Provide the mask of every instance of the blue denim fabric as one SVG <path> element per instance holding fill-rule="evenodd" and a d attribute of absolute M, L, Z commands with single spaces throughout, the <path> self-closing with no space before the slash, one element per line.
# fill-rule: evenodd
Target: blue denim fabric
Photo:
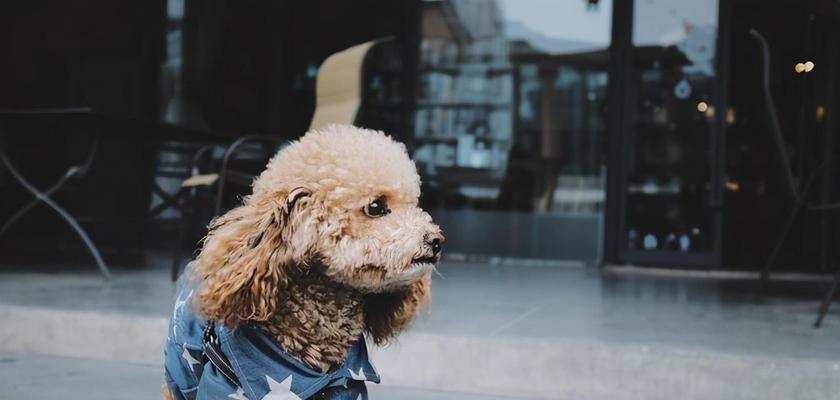
<path fill-rule="evenodd" d="M 200 282 L 191 277 L 191 265 L 178 284 L 176 304 L 170 324 L 168 338 L 164 350 L 166 383 L 177 398 L 186 400 L 221 399 L 277 399 L 292 400 L 305 399 L 318 394 L 325 395 L 324 399 L 341 400 L 368 400 L 365 381 L 380 383 L 380 377 L 368 359 L 365 340 L 362 336 L 351 348 L 342 365 L 334 371 L 326 374 L 314 370 L 286 354 L 275 339 L 256 326 L 246 323 L 233 330 L 216 324 L 215 329 L 223 352 L 228 359 L 242 387 L 238 387 L 218 371 L 215 366 L 203 358 L 203 330 L 207 323 L 194 312 L 190 301 Z"/>

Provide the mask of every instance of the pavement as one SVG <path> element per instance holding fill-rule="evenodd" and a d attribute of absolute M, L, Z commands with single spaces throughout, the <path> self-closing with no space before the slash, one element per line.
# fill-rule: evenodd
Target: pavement
<path fill-rule="evenodd" d="M 85 400 L 145 400 L 161 399 L 160 390 L 162 379 L 162 371 L 159 366 L 77 358 L 49 356 L 33 354 L 0 354 L 0 398 L 7 400 L 40 399 Z M 510 400 L 510 397 L 503 397 L 397 387 L 385 385 L 368 385 L 370 398 L 383 399 L 424 400 Z"/>
<path fill-rule="evenodd" d="M 761 288 L 752 279 L 726 274 L 650 274 L 631 269 L 444 263 L 434 278 L 431 310 L 421 314 L 415 326 L 393 345 L 370 351 L 385 384 L 371 389 L 374 398 L 418 399 L 527 398 L 587 399 L 835 399 L 840 390 L 840 308 L 837 304 L 820 329 L 811 328 L 819 297 L 827 283 L 822 279 L 777 281 Z M 53 374 L 66 389 L 87 389 L 87 376 L 114 374 L 113 381 L 134 399 L 157 392 L 162 346 L 174 290 L 165 267 L 167 260 L 152 257 L 140 263 L 114 266 L 114 280 L 106 285 L 89 265 L 0 265 L 0 321 L 0 352 L 15 362 L 0 362 L 0 398 L 8 398 L 3 393 L 21 394 L 22 398 L 53 398 L 50 392 L 24 392 L 51 389 L 25 384 L 25 370 L 48 370 L 45 364 L 60 366 Z"/>

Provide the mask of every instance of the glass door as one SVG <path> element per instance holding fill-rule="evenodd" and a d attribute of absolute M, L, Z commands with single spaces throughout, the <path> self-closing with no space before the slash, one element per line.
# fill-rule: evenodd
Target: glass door
<path fill-rule="evenodd" d="M 632 39 L 629 47 L 624 117 L 623 184 L 622 228 L 619 253 L 624 262 L 637 264 L 692 265 L 717 265 L 720 261 L 720 198 L 722 174 L 718 147 L 723 130 L 719 128 L 723 110 L 719 72 L 717 68 L 719 6 L 717 0 L 635 0 L 633 7 Z"/>

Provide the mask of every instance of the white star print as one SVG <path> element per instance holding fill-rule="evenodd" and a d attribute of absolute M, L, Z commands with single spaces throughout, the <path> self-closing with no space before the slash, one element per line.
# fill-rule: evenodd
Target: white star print
<path fill-rule="evenodd" d="M 289 375 L 286 379 L 279 383 L 266 374 L 266 378 L 269 388 L 269 392 L 261 400 L 301 400 L 296 394 L 291 391 L 291 387 L 293 380 L 293 375 Z"/>
<path fill-rule="evenodd" d="M 201 362 L 195 359 L 189 352 L 185 346 L 181 355 L 181 356 L 188 364 L 193 372 L 195 372 L 193 366 L 194 365 L 198 364 L 200 366 Z"/>
<path fill-rule="evenodd" d="M 357 373 L 350 369 L 348 369 L 351 375 L 352 380 L 365 381 L 367 380 L 367 378 L 364 371 L 362 367 L 360 367 Z"/>
<path fill-rule="evenodd" d="M 178 313 L 183 306 L 193 294 L 193 289 L 182 299 L 177 297 L 175 304 L 172 315 L 173 322 L 177 317 Z M 173 337 L 177 339 L 177 324 L 173 324 Z"/>
<path fill-rule="evenodd" d="M 244 395 L 244 391 L 241 387 L 237 387 L 237 388 L 236 392 L 228 395 L 227 397 L 232 399 L 239 400 L 249 400 Z"/>

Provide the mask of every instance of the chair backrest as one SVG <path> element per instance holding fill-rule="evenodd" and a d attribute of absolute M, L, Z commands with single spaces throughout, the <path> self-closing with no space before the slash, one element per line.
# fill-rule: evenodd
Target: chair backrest
<path fill-rule="evenodd" d="M 332 123 L 347 124 L 354 124 L 362 99 L 362 83 L 364 63 L 370 49 L 379 42 L 390 39 L 386 38 L 362 43 L 330 55 L 320 66 L 316 80 L 316 105 L 309 129 L 321 127 Z M 257 142 L 275 146 L 286 139 L 269 136 L 250 135 L 238 138 L 226 149 L 220 170 L 218 180 L 215 214 L 220 215 L 223 209 L 224 192 L 228 179 L 232 176 L 239 176 L 250 183 L 253 173 L 231 170 L 230 163 L 237 151 L 248 143 Z"/>
<path fill-rule="evenodd" d="M 770 52 L 768 42 L 761 33 L 754 29 L 750 29 L 749 33 L 759 44 L 761 52 L 762 62 L 762 88 L 768 120 L 777 154 L 782 172 L 784 189 L 786 193 L 792 200 L 799 201 L 799 194 L 795 180 L 778 118 L 778 114 L 775 105 L 770 88 Z"/>
<path fill-rule="evenodd" d="M 374 40 L 357 45 L 331 55 L 320 66 L 317 77 L 316 86 L 316 107 L 309 128 L 313 129 L 333 123 L 348 124 L 354 124 L 361 101 L 362 93 L 362 79 L 364 62 L 368 52 L 379 40 Z"/>

